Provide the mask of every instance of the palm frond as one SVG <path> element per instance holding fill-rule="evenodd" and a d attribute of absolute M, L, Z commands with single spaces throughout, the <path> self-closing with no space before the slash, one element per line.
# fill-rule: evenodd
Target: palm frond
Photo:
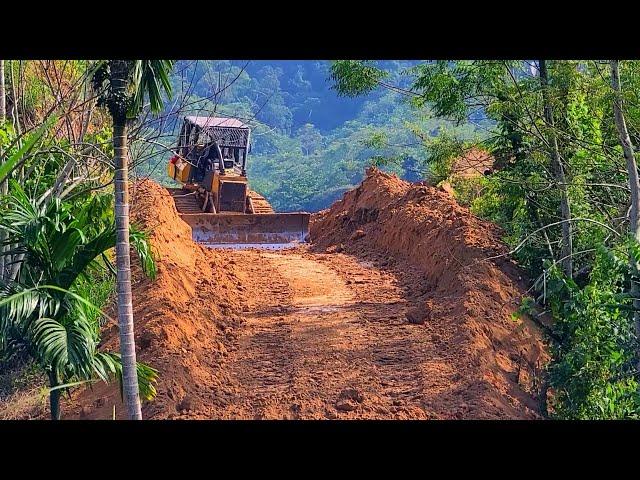
<path fill-rule="evenodd" d="M 137 371 L 140 395 L 145 400 L 152 400 L 157 395 L 157 391 L 155 387 L 159 376 L 159 371 L 141 362 L 137 362 Z"/>
<path fill-rule="evenodd" d="M 62 306 L 60 300 L 51 296 L 37 288 L 25 288 L 17 284 L 4 284 L 0 286 L 0 335 L 5 336 L 11 336 L 11 332 L 23 332 L 29 328 L 30 320 L 35 316 L 42 318 L 55 316 L 59 313 Z"/>
<path fill-rule="evenodd" d="M 113 378 L 121 379 L 121 370 L 122 368 L 119 355 L 111 353 L 98 352 L 93 358 L 92 363 L 93 370 L 99 379 L 108 384 Z"/>
<path fill-rule="evenodd" d="M 36 131 L 29 135 L 26 140 L 19 149 L 0 164 L 0 182 L 4 180 L 13 170 L 28 154 L 36 143 L 39 141 L 57 119 L 57 117 L 51 114 Z"/>
<path fill-rule="evenodd" d="M 97 307 L 93 306 L 89 307 L 83 303 L 79 302 L 66 309 L 66 314 L 57 319 L 44 317 L 40 317 L 31 322 L 29 330 L 27 334 L 36 349 L 40 363 L 51 366 L 59 372 L 64 372 L 66 377 L 70 378 L 89 379 L 93 378 L 93 358 L 97 352 L 97 346 L 99 339 L 99 332 L 94 316 L 90 315 L 90 310 Z"/>
<path fill-rule="evenodd" d="M 132 226 L 130 233 L 130 241 L 137 254 L 140 259 L 144 273 L 152 279 L 155 279 L 157 275 L 157 268 L 148 239 L 147 234 Z"/>
<path fill-rule="evenodd" d="M 109 352 L 96 354 L 94 358 L 94 371 L 98 377 L 107 383 L 112 376 L 116 377 L 120 383 L 121 393 L 122 396 L 122 367 L 120 354 Z M 137 371 L 139 391 L 142 398 L 146 400 L 152 400 L 158 394 L 155 385 L 158 379 L 158 370 L 138 361 L 136 367 Z"/>
<path fill-rule="evenodd" d="M 132 70 L 132 79 L 133 97 L 129 115 L 133 117 L 140 113 L 143 107 L 145 97 L 148 97 L 150 105 L 151 111 L 155 113 L 159 112 L 163 109 L 164 102 L 162 91 L 168 96 L 172 96 L 172 88 L 169 76 L 173 67 L 174 61 L 166 60 L 135 60 Z"/>
<path fill-rule="evenodd" d="M 50 365 L 58 371 L 65 371 L 69 359 L 67 345 L 67 331 L 63 325 L 51 318 L 46 317 L 37 318 L 32 324 L 31 336 L 39 355 L 40 359 L 45 360 L 46 364 Z"/>
<path fill-rule="evenodd" d="M 22 231 L 27 227 L 42 219 L 45 215 L 43 210 L 39 209 L 37 205 L 32 201 L 18 182 L 11 180 L 10 185 L 11 194 L 7 198 L 7 207 L 0 221 L 0 228 L 10 233 L 18 233 Z"/>
<path fill-rule="evenodd" d="M 74 260 L 76 251 L 76 249 L 85 241 L 85 237 L 81 229 L 76 228 L 70 228 L 54 238 L 50 244 L 50 258 L 52 269 L 56 271 L 61 270 Z"/>
<path fill-rule="evenodd" d="M 69 265 L 59 271 L 56 276 L 52 279 L 52 283 L 66 289 L 70 288 L 78 276 L 98 257 L 115 246 L 116 238 L 115 224 L 111 224 L 91 240 L 75 249 L 71 262 Z"/>
<path fill-rule="evenodd" d="M 83 204 L 80 209 L 73 210 L 73 220 L 69 226 L 79 228 L 85 232 L 89 238 L 93 237 L 111 223 L 113 222 L 113 194 L 95 194 Z"/>

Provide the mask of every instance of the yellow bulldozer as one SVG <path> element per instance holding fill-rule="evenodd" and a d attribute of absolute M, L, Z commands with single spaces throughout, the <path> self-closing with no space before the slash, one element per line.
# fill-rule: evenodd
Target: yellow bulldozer
<path fill-rule="evenodd" d="M 247 159 L 250 149 L 250 127 L 236 118 L 214 116 L 185 116 L 181 128 L 175 154 L 168 163 L 167 172 L 172 179 L 182 184 L 182 188 L 169 188 L 182 219 L 191 226 L 193 239 L 198 242 L 213 247 L 236 248 L 285 248 L 306 242 L 310 214 L 305 212 L 285 213 L 275 213 L 268 201 L 263 196 L 249 189 L 247 175 Z"/>

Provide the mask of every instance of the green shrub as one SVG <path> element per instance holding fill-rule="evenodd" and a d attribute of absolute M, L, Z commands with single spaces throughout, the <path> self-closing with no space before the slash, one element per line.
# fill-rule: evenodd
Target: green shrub
<path fill-rule="evenodd" d="M 637 341 L 634 334 L 631 301 L 625 290 L 630 278 L 626 254 L 600 247 L 596 255 L 588 284 L 581 289 L 574 281 L 565 278 L 556 267 L 551 268 L 545 291 L 555 320 L 554 331 L 559 341 L 552 346 L 553 360 L 549 366 L 549 381 L 554 393 L 550 404 L 556 417 L 566 419 L 613 419 L 636 418 L 640 415 L 640 399 L 635 368 L 637 360 Z"/>

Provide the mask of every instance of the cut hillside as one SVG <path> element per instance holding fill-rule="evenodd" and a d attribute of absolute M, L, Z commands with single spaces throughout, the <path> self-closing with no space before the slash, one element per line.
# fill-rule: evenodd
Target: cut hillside
<path fill-rule="evenodd" d="M 156 280 L 152 281 L 142 275 L 137 259 L 132 254 L 133 278 L 132 284 L 137 358 L 160 371 L 156 400 L 143 403 L 143 417 L 152 419 L 181 417 L 196 411 L 205 403 L 211 404 L 210 392 L 215 391 L 223 404 L 229 383 L 222 368 L 223 361 L 234 339 L 234 332 L 240 321 L 238 314 L 241 308 L 241 295 L 244 288 L 241 284 L 242 273 L 237 271 L 234 262 L 230 262 L 219 253 L 205 248 L 192 241 L 190 227 L 179 218 L 173 199 L 165 188 L 152 181 L 144 180 L 133 185 L 131 199 L 131 221 L 148 232 L 157 263 L 158 273 Z M 116 385 L 107 386 L 101 382 L 74 397 L 75 406 L 62 408 L 74 418 L 111 418 L 115 403 L 117 418 L 124 418 L 124 410 Z M 119 342 L 117 325 L 111 323 L 103 333 L 103 344 L 106 350 L 118 351 Z M 108 312 L 115 320 L 115 309 Z"/>
<path fill-rule="evenodd" d="M 498 418 L 514 415 L 519 418 L 514 410 L 536 410 L 539 369 L 547 360 L 541 334 L 528 318 L 517 319 L 515 314 L 525 293 L 525 284 L 516 265 L 506 257 L 507 247 L 499 240 L 500 232 L 497 226 L 479 219 L 444 192 L 432 187 L 406 182 L 371 167 L 360 186 L 348 192 L 330 208 L 315 215 L 311 222 L 310 236 L 315 252 L 341 252 L 374 261 L 379 265 L 409 265 L 422 273 L 414 279 L 413 290 L 418 292 L 418 304 L 407 313 L 408 321 L 430 330 L 441 346 L 443 355 L 457 373 L 451 378 L 452 392 L 447 402 L 452 409 L 458 404 L 468 405 L 469 417 Z"/>

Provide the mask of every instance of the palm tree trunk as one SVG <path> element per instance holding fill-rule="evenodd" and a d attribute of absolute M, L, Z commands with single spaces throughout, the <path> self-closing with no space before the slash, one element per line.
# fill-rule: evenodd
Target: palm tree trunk
<path fill-rule="evenodd" d="M 627 166 L 631 196 L 630 223 L 630 234 L 638 241 L 640 241 L 640 178 L 638 172 L 638 168 L 622 108 L 623 101 L 621 92 L 619 66 L 619 60 L 610 60 L 611 74 L 611 81 L 614 92 L 614 100 L 613 104 L 615 121 Z M 630 293 L 633 299 L 634 319 L 636 336 L 640 339 L 640 286 L 637 280 L 640 267 L 631 255 L 630 262 L 631 268 L 635 278 L 632 278 L 631 283 Z"/>
<path fill-rule="evenodd" d="M 10 61 L 9 67 L 11 82 L 12 109 L 12 116 L 13 126 L 16 133 L 18 137 L 21 137 L 22 131 L 20 123 L 18 108 L 18 100 L 16 86 L 16 81 L 14 73 L 14 65 L 15 61 Z M 22 145 L 20 138 L 18 144 L 19 148 Z"/>
<path fill-rule="evenodd" d="M 117 234 L 116 246 L 117 295 L 121 358 L 123 371 L 123 392 L 125 407 L 129 419 L 136 420 L 142 419 L 136 364 L 131 285 L 129 229 L 128 155 L 128 148 L 126 114 L 126 106 L 124 102 L 112 110 L 115 171 L 115 218 Z M 126 61 L 115 60 L 110 62 L 111 70 L 111 86 L 114 97 L 121 99 L 126 99 L 126 87 L 128 79 L 128 67 Z"/>
<path fill-rule="evenodd" d="M 10 76 L 11 80 L 12 108 L 12 119 L 14 130 L 18 137 L 18 148 L 21 148 L 22 144 L 22 138 L 21 140 L 22 132 L 18 111 L 18 99 L 16 91 L 16 82 L 14 74 L 14 67 L 15 61 L 11 61 L 9 65 Z M 15 281 L 17 279 L 23 257 L 19 254 L 13 254 L 10 259 L 6 258 L 12 262 L 12 265 L 6 275 L 11 281 Z M 15 244 L 7 246 L 7 250 L 16 250 L 19 244 Z"/>
<path fill-rule="evenodd" d="M 115 203 L 117 236 L 116 251 L 118 318 L 120 333 L 120 346 L 123 369 L 123 387 L 124 401 L 129 419 L 141 419 L 141 406 L 139 396 L 137 375 L 131 285 L 129 230 L 128 162 L 126 121 L 114 123 L 113 130 L 113 135 L 115 158 Z"/>
<path fill-rule="evenodd" d="M 60 398 L 61 392 L 59 388 L 55 390 L 50 390 L 50 408 L 51 420 L 60 420 L 61 416 L 60 403 Z M 53 369 L 48 373 L 49 379 L 49 384 L 51 388 L 57 387 L 59 383 L 58 381 L 57 374 Z"/>
<path fill-rule="evenodd" d="M 0 234 L 0 280 L 4 280 L 6 274 L 5 271 L 5 257 L 4 253 L 6 248 L 3 244 L 6 238 L 6 232 L 3 230 Z M 4 179 L 0 184 L 0 197 L 7 195 L 8 191 L 8 179 Z"/>
<path fill-rule="evenodd" d="M 561 253 L 563 272 L 567 277 L 572 278 L 572 236 L 571 213 L 566 178 L 564 168 L 561 160 L 557 138 L 555 131 L 553 113 L 553 109 L 549 95 L 548 86 L 548 78 L 546 60 L 539 60 L 539 67 L 544 107 L 544 116 L 548 131 L 547 139 L 550 145 L 552 163 L 555 179 L 559 186 L 561 193 L 561 216 L 563 221 L 562 226 L 562 244 Z"/>
<path fill-rule="evenodd" d="M 4 60 L 0 60 L 0 124 L 6 122 L 6 100 L 5 77 L 5 67 Z M 5 258 L 3 254 L 5 249 L 2 244 L 5 238 L 5 234 L 3 231 L 0 235 L 0 280 L 4 279 L 5 267 Z M 7 193 L 8 180 L 6 179 L 0 183 L 0 196 L 6 195 Z"/>

